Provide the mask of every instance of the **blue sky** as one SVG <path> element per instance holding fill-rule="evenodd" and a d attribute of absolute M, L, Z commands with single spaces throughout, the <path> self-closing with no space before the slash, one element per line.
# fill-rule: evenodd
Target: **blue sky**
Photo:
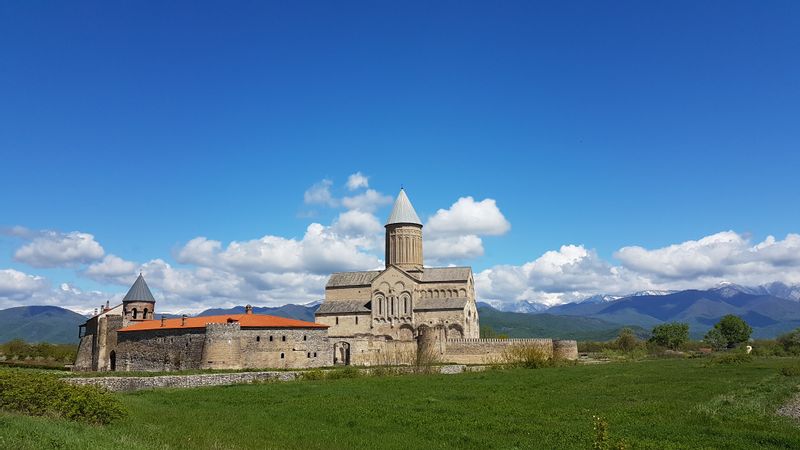
<path fill-rule="evenodd" d="M 500 300 L 565 301 L 571 296 L 630 289 L 701 285 L 727 280 L 800 282 L 792 256 L 733 267 L 770 236 L 791 256 L 800 219 L 798 169 L 800 165 L 800 6 L 795 2 L 589 2 L 526 2 L 426 2 L 160 3 L 19 2 L 0 5 L 0 175 L 1 208 L 0 267 L 10 281 L 0 283 L 0 305 L 45 301 L 78 307 L 87 297 L 58 297 L 61 282 L 78 292 L 99 291 L 92 301 L 124 291 L 130 274 L 87 276 L 87 268 L 112 254 L 138 267 L 159 259 L 189 280 L 204 268 L 235 277 L 297 274 L 303 292 L 251 282 L 230 296 L 220 294 L 224 281 L 201 293 L 184 293 L 161 270 L 152 283 L 177 309 L 232 303 L 250 295 L 271 304 L 319 297 L 322 271 L 336 266 L 311 262 L 265 272 L 243 264 L 176 257 L 191 239 L 202 237 L 227 245 L 272 236 L 301 242 L 311 222 L 331 228 L 348 207 L 304 202 L 304 193 L 325 179 L 335 200 L 365 192 L 346 188 L 347 177 L 360 171 L 378 194 L 394 196 L 402 183 L 424 221 L 466 197 L 492 201 L 511 229 L 457 230 L 440 239 L 478 236 L 481 249 L 440 255 L 432 264 L 470 264 L 482 277 L 485 293 Z M 56 241 L 70 232 L 90 234 L 103 251 L 56 263 L 32 263 L 16 253 L 45 231 Z M 602 264 L 601 273 L 628 270 L 637 282 L 573 280 L 524 267 L 569 244 L 584 250 L 564 259 L 582 274 L 594 271 L 578 263 Z M 698 271 L 691 263 L 709 258 L 686 249 L 718 247 L 700 240 L 732 230 L 723 240 L 734 248 Z M 345 243 L 380 260 L 380 248 L 363 243 L 377 233 L 373 229 Z M 522 279 L 511 288 L 488 280 L 502 265 Z M 383 221 L 391 206 L 380 200 L 365 211 Z M 619 250 L 632 245 L 648 251 L 634 261 Z M 664 260 L 672 245 L 682 261 Z M 368 261 L 357 255 L 342 271 Z"/>

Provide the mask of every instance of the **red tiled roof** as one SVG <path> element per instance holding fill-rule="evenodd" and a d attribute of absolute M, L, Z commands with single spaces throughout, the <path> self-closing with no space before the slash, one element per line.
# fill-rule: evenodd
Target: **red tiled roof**
<path fill-rule="evenodd" d="M 203 328 L 209 323 L 221 323 L 238 322 L 241 328 L 319 328 L 328 328 L 327 325 L 269 315 L 253 314 L 231 314 L 229 315 L 203 316 L 201 317 L 186 317 L 185 324 L 181 324 L 184 319 L 180 318 L 166 319 L 162 327 L 162 320 L 148 320 L 135 323 L 118 330 L 120 332 L 156 330 L 161 329 L 180 329 Z"/>

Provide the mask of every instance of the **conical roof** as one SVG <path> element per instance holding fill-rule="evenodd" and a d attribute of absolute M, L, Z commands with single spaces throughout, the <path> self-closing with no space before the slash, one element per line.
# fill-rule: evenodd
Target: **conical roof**
<path fill-rule="evenodd" d="M 387 221 L 386 225 L 392 224 L 403 223 L 422 225 L 422 224 L 404 190 L 403 191 L 402 187 L 396 199 L 390 215 Z"/>
<path fill-rule="evenodd" d="M 124 298 L 123 302 L 135 301 L 156 302 L 152 294 L 141 273 L 140 273 L 136 280 Z"/>

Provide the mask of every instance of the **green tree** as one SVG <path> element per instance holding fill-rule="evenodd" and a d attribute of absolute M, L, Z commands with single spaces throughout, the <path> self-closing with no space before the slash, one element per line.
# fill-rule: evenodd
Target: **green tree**
<path fill-rule="evenodd" d="M 625 351 L 629 351 L 633 350 L 638 347 L 640 343 L 638 339 L 630 328 L 621 328 L 619 335 L 615 342 L 616 347 L 620 350 Z"/>
<path fill-rule="evenodd" d="M 790 354 L 795 355 L 800 354 L 800 327 L 788 333 L 782 335 L 777 338 L 778 343 L 782 346 L 784 351 Z"/>
<path fill-rule="evenodd" d="M 726 347 L 731 348 L 737 344 L 745 342 L 749 339 L 752 332 L 752 329 L 744 320 L 737 316 L 733 315 L 726 315 L 713 327 L 719 331 L 726 342 Z"/>
<path fill-rule="evenodd" d="M 727 341 L 720 331 L 716 328 L 711 328 L 706 334 L 703 340 L 706 343 L 715 350 L 721 350 L 727 347 Z"/>
<path fill-rule="evenodd" d="M 668 348 L 674 350 L 676 350 L 689 341 L 689 325 L 686 323 L 672 322 L 655 326 L 652 331 L 652 335 L 650 341 L 654 343 Z"/>

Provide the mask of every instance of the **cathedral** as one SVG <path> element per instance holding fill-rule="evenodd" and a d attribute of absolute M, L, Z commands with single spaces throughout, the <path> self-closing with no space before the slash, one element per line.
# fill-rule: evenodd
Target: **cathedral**
<path fill-rule="evenodd" d="M 163 315 L 157 320 L 155 313 L 156 301 L 142 275 L 138 277 L 120 304 L 112 307 L 107 304 L 79 328 L 80 345 L 73 369 L 87 371 L 165 371 L 199 369 L 248 369 L 271 368 L 294 369 L 325 367 L 333 365 L 403 365 L 421 363 L 421 355 L 431 361 L 465 364 L 491 364 L 501 360 L 508 347 L 533 344 L 555 358 L 577 359 L 577 346 L 574 340 L 530 339 L 481 339 L 472 270 L 468 267 L 430 268 L 423 265 L 423 225 L 405 192 L 401 188 L 385 226 L 385 266 L 383 270 L 333 273 L 325 288 L 325 299 L 315 313 L 315 322 L 258 314 L 248 305 L 244 314 L 225 314 L 212 316 L 169 318 Z"/>
<path fill-rule="evenodd" d="M 385 266 L 384 270 L 333 273 L 326 286 L 324 301 L 316 313 L 316 322 L 327 325 L 330 339 L 336 341 L 334 354 L 337 363 L 368 363 L 382 353 L 396 354 L 407 343 L 413 343 L 425 330 L 438 330 L 438 339 L 479 339 L 479 325 L 471 267 L 432 268 L 423 266 L 423 225 L 404 190 L 401 188 L 385 226 Z"/>

